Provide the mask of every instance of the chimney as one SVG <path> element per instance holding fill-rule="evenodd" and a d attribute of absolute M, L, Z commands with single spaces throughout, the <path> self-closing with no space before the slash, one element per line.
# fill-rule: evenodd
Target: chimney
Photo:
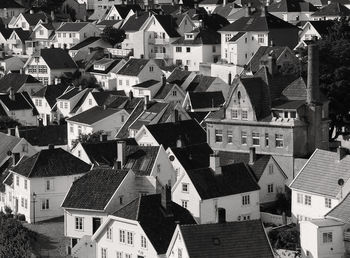
<path fill-rule="evenodd" d="M 337 149 L 337 155 L 338 161 L 341 161 L 347 154 L 347 149 L 342 147 L 343 146 L 339 146 Z"/>
<path fill-rule="evenodd" d="M 130 89 L 129 94 L 130 101 L 132 98 L 133 100 L 133 93 Z"/>
<path fill-rule="evenodd" d="M 146 111 L 148 107 L 149 103 L 149 96 L 147 95 L 145 96 L 144 97 L 144 111 Z"/>
<path fill-rule="evenodd" d="M 273 53 L 269 53 L 268 55 L 268 59 L 267 64 L 269 72 L 272 77 L 276 74 L 277 70 L 276 59 L 275 55 Z"/>
<path fill-rule="evenodd" d="M 308 64 L 307 85 L 307 104 L 316 103 L 319 101 L 320 92 L 319 87 L 319 55 L 318 46 L 314 44 L 312 44 L 308 46 Z"/>
<path fill-rule="evenodd" d="M 14 89 L 11 87 L 10 86 L 9 92 L 9 96 L 10 100 L 15 101 L 15 96 Z"/>
<path fill-rule="evenodd" d="M 166 213 L 166 215 L 170 216 L 172 215 L 171 206 L 171 198 L 172 200 L 171 193 L 171 186 L 167 184 L 166 183 L 165 187 L 162 187 L 161 200 L 161 204 L 164 209 Z"/>
<path fill-rule="evenodd" d="M 221 6 L 225 7 L 227 3 L 227 0 L 223 0 L 223 5 Z"/>
<path fill-rule="evenodd" d="M 8 128 L 8 135 L 11 136 L 16 136 L 15 129 L 16 128 Z"/>
<path fill-rule="evenodd" d="M 178 148 L 182 148 L 183 146 L 182 138 L 181 135 L 180 135 L 177 140 L 176 143 L 176 147 Z"/>
<path fill-rule="evenodd" d="M 256 160 L 256 151 L 255 147 L 250 147 L 249 150 L 249 165 L 253 165 Z"/>
<path fill-rule="evenodd" d="M 216 153 L 212 153 L 214 154 L 210 154 L 210 168 L 214 171 L 215 175 L 220 175 L 222 171 L 220 164 L 220 158 L 218 154 Z"/>
<path fill-rule="evenodd" d="M 162 81 L 162 86 L 165 86 L 166 84 L 166 78 L 164 74 L 162 74 L 161 83 Z"/>
<path fill-rule="evenodd" d="M 233 73 L 229 72 L 228 77 L 228 84 L 231 85 L 232 85 L 232 74 Z"/>
<path fill-rule="evenodd" d="M 124 167 L 126 159 L 126 142 L 124 141 L 118 141 L 117 144 L 117 167 L 118 169 L 122 169 Z"/>
<path fill-rule="evenodd" d="M 30 14 L 34 14 L 34 10 L 31 9 L 30 12 Z"/>
<path fill-rule="evenodd" d="M 226 223 L 226 210 L 223 208 L 218 208 L 218 223 Z"/>
<path fill-rule="evenodd" d="M 265 17 L 267 12 L 267 7 L 263 5 L 261 8 L 261 17 Z"/>
<path fill-rule="evenodd" d="M 250 17 L 251 13 L 251 5 L 249 2 L 248 4 L 245 8 L 245 17 Z"/>
<path fill-rule="evenodd" d="M 197 9 L 198 9 L 198 0 L 194 0 L 194 8 Z"/>

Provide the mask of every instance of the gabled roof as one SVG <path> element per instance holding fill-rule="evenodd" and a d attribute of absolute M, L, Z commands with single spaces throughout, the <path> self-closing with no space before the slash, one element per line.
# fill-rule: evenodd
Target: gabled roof
<path fill-rule="evenodd" d="M 101 37 L 89 37 L 70 48 L 70 50 L 78 50 L 87 46 L 101 39 Z"/>
<path fill-rule="evenodd" d="M 198 193 L 203 200 L 221 197 L 249 192 L 259 190 L 260 188 L 252 174 L 247 166 L 243 163 L 236 163 L 221 167 L 222 171 L 220 175 L 216 175 L 214 171 L 210 168 L 203 168 L 192 170 L 186 171 L 191 180 Z"/>
<path fill-rule="evenodd" d="M 74 32 L 78 32 L 83 29 L 83 28 L 89 24 L 88 22 L 65 22 L 67 23 L 64 23 L 55 31 L 59 32 L 63 31 Z"/>
<path fill-rule="evenodd" d="M 330 32 L 329 31 L 335 23 L 335 21 L 333 20 L 322 20 L 318 21 L 309 21 L 309 22 L 321 36 L 326 35 Z"/>
<path fill-rule="evenodd" d="M 186 89 L 186 91 L 203 92 L 207 91 L 208 89 L 211 85 L 217 78 L 218 77 L 207 76 L 200 74 L 198 75 L 195 76 L 195 77 L 190 83 Z"/>
<path fill-rule="evenodd" d="M 244 32 L 251 31 L 258 32 L 256 31 L 267 32 L 273 29 L 294 29 L 298 30 L 298 28 L 287 22 L 269 13 L 263 16 L 259 13 L 255 13 L 249 17 L 243 17 L 219 30 L 221 32 L 229 31 L 236 32 L 242 31 Z"/>
<path fill-rule="evenodd" d="M 274 256 L 273 252 L 263 226 L 261 220 L 252 220 L 250 221 L 246 221 L 222 223 L 194 225 L 181 225 L 180 228 L 184 243 L 189 257 L 194 258 L 212 257 L 223 258 L 250 258 L 254 257 L 265 258 L 273 258 Z"/>
<path fill-rule="evenodd" d="M 48 17 L 45 13 L 41 12 L 39 13 L 32 14 L 28 13 L 22 13 L 22 14 L 25 19 L 29 24 L 31 26 L 35 26 L 41 20 L 43 23 Z"/>
<path fill-rule="evenodd" d="M 140 5 L 136 4 L 129 5 L 129 4 L 127 5 L 114 5 L 114 6 L 120 15 L 122 19 L 125 19 L 131 10 L 133 10 L 133 12 L 140 11 L 141 11 L 141 9 Z"/>
<path fill-rule="evenodd" d="M 92 66 L 88 69 L 85 71 L 92 73 L 103 74 L 107 74 L 120 63 L 123 59 L 116 59 L 102 58 L 102 59 L 95 61 Z M 106 67 L 105 70 L 99 70 L 94 68 L 94 65 L 98 65 L 99 64 L 103 65 Z"/>
<path fill-rule="evenodd" d="M 17 35 L 20 39 L 22 42 L 23 44 L 26 40 L 30 39 L 31 33 L 30 31 L 26 31 L 21 28 L 15 28 L 17 29 L 13 29 L 13 32 L 17 34 Z"/>
<path fill-rule="evenodd" d="M 151 173 L 155 163 L 156 158 L 160 148 L 160 146 L 147 146 L 129 145 L 126 149 L 126 159 L 124 167 L 126 169 L 132 169 L 132 170 L 136 175 L 143 176 L 149 176 Z"/>
<path fill-rule="evenodd" d="M 182 120 L 184 121 L 179 121 L 175 123 L 171 123 L 153 124 L 145 126 L 147 129 L 155 139 L 158 143 L 163 145 L 166 150 L 169 147 L 175 147 L 178 140 L 181 138 L 182 146 L 192 145 L 206 142 L 206 134 L 202 127 L 194 120 Z"/>
<path fill-rule="evenodd" d="M 180 34 L 177 32 L 176 27 L 177 29 L 177 24 L 173 16 L 171 15 L 154 15 L 154 16 L 166 32 L 170 38 L 180 37 Z"/>
<path fill-rule="evenodd" d="M 12 151 L 15 146 L 21 141 L 21 138 L 5 134 L 5 133 L 0 132 L 0 163 L 4 161 L 7 157 L 8 159 L 8 151 Z"/>
<path fill-rule="evenodd" d="M 294 81 L 282 91 L 282 95 L 288 99 L 291 100 L 306 100 L 307 95 L 305 79 L 302 77 L 300 77 Z"/>
<path fill-rule="evenodd" d="M 124 170 L 106 169 L 98 168 L 90 171 L 75 181 L 74 182 L 69 191 L 63 202 L 62 207 L 65 208 L 93 210 L 98 210 L 103 211 L 115 192 L 117 190 L 128 173 L 128 170 Z"/>
<path fill-rule="evenodd" d="M 231 2 L 232 3 L 227 3 L 225 6 L 219 5 L 214 9 L 213 13 L 217 14 L 225 18 L 229 18 L 227 17 L 232 13 L 234 13 L 241 9 L 242 8 L 235 3 Z"/>
<path fill-rule="evenodd" d="M 15 167 L 11 169 L 12 171 L 28 178 L 41 177 L 67 176 L 84 173 L 90 170 L 91 166 L 74 156 L 68 152 L 60 148 L 54 149 L 46 149 L 39 152 L 30 157 L 23 158 Z"/>
<path fill-rule="evenodd" d="M 305 165 L 301 170 L 294 180 L 290 185 L 291 189 L 299 190 L 332 197 L 336 198 L 341 190 L 341 186 L 338 185 L 338 181 L 341 177 L 346 184 L 350 178 L 350 155 L 346 155 L 340 161 L 336 152 L 327 151 L 318 149 L 316 149 Z"/>
<path fill-rule="evenodd" d="M 38 97 L 45 98 L 51 108 L 56 104 L 56 98 L 58 98 L 60 96 L 67 90 L 68 86 L 63 84 L 59 84 L 57 85 L 48 85 L 44 87 L 32 95 L 32 97 Z"/>
<path fill-rule="evenodd" d="M 125 65 L 116 73 L 120 75 L 133 76 L 138 76 L 139 74 L 143 69 L 149 61 L 150 60 L 144 59 L 142 59 L 130 58 Z"/>
<path fill-rule="evenodd" d="M 274 12 L 284 12 L 282 13 L 289 12 L 314 12 L 318 10 L 317 8 L 310 3 L 309 2 L 305 2 L 301 0 L 296 0 L 298 1 L 292 0 L 282 0 L 280 1 L 272 4 L 267 8 L 269 12 L 273 13 Z"/>
<path fill-rule="evenodd" d="M 0 32 L 5 39 L 7 40 L 11 35 L 13 31 L 13 29 L 11 29 L 4 27 L 0 27 Z"/>
<path fill-rule="evenodd" d="M 180 86 L 183 84 L 183 83 L 191 73 L 190 71 L 182 70 L 179 68 L 175 68 L 172 73 L 171 73 L 167 79 L 168 82 L 171 83 L 176 84 Z"/>
<path fill-rule="evenodd" d="M 161 205 L 161 195 L 158 194 L 141 196 L 114 213 L 113 216 L 119 217 L 136 221 L 138 221 L 150 241 L 158 254 L 165 254 L 177 224 L 194 224 L 196 223 L 189 211 L 186 209 L 173 202 L 169 203 L 167 209 Z M 167 212 L 172 212 L 170 217 Z"/>
<path fill-rule="evenodd" d="M 41 56 L 49 67 L 51 69 L 76 69 L 77 67 L 76 63 L 73 60 L 65 50 L 60 48 L 49 48 L 45 49 L 41 49 L 33 55 L 34 57 L 39 56 Z"/>
<path fill-rule="evenodd" d="M 120 109 L 116 109 L 100 107 L 101 106 L 96 106 L 94 107 L 67 119 L 67 121 L 72 122 L 80 123 L 88 125 L 93 125 L 93 124 L 98 122 L 121 111 Z"/>
<path fill-rule="evenodd" d="M 332 2 L 332 3 L 323 7 L 319 10 L 315 12 L 310 16 L 314 17 L 333 16 L 339 17 L 338 16 L 342 17 L 343 16 L 350 16 L 350 10 L 342 4 L 336 2 Z"/>
<path fill-rule="evenodd" d="M 65 124 L 63 125 L 51 125 L 43 126 L 35 127 L 37 126 L 29 127 L 21 127 L 18 129 L 19 135 L 19 137 L 26 139 L 32 146 L 47 146 L 51 144 L 58 146 L 67 145 L 67 125 Z"/>
<path fill-rule="evenodd" d="M 130 17 L 129 18 L 121 28 L 127 32 L 132 32 L 139 31 L 148 19 L 149 17 L 149 13 L 147 12 L 143 12 L 145 13 L 136 13 Z"/>
<path fill-rule="evenodd" d="M 214 31 L 207 29 L 200 29 L 198 32 L 194 31 L 195 35 L 194 39 L 189 40 L 184 36 L 172 43 L 172 44 L 185 45 L 213 45 L 220 44 L 221 40 L 221 38 L 220 34 L 215 31 Z"/>
<path fill-rule="evenodd" d="M 222 91 L 213 91 L 211 92 L 188 92 L 191 105 L 192 109 L 212 108 L 219 107 L 224 104 L 225 100 L 224 95 L 223 97 Z"/>
<path fill-rule="evenodd" d="M 68 100 L 75 96 L 81 92 L 83 91 L 77 87 L 69 87 L 69 89 L 65 90 L 63 94 L 63 95 L 58 96 L 57 99 L 58 101 L 58 99 L 63 100 Z"/>
<path fill-rule="evenodd" d="M 0 79 L 0 92 L 3 93 L 8 93 L 11 86 L 15 93 L 16 92 L 25 84 L 30 83 L 40 83 L 39 81 L 30 75 L 25 74 L 13 73 L 9 73 Z"/>
<path fill-rule="evenodd" d="M 348 224 L 350 223 L 350 193 L 348 193 L 342 201 L 324 216 L 327 218 L 334 218 Z"/>
<path fill-rule="evenodd" d="M 175 86 L 174 84 L 167 83 L 164 85 L 162 85 L 158 92 L 157 92 L 153 98 L 153 99 L 162 100 L 166 97 Z"/>
<path fill-rule="evenodd" d="M 108 105 L 113 103 L 116 104 L 116 100 L 120 99 L 120 103 L 124 103 L 128 101 L 128 97 L 125 96 L 125 92 L 122 90 L 120 91 L 101 91 L 91 92 L 91 94 L 99 106 Z M 122 106 L 112 106 L 115 108 L 119 108 Z"/>
<path fill-rule="evenodd" d="M 142 88 L 146 89 L 151 88 L 151 87 L 160 83 L 160 81 L 157 81 L 152 79 L 150 80 L 149 80 L 142 82 L 138 84 L 133 85 L 132 87 L 135 88 Z"/>
<path fill-rule="evenodd" d="M 10 110 L 20 110 L 35 109 L 30 100 L 30 98 L 27 92 L 22 92 L 18 93 L 15 93 L 14 95 L 14 99 L 11 99 L 9 94 L 0 95 L 0 101 Z"/>

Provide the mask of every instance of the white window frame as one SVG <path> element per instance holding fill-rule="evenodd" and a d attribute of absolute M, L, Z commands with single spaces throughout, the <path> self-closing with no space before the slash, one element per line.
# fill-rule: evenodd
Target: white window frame
<path fill-rule="evenodd" d="M 181 189 L 183 193 L 189 193 L 189 184 L 187 183 L 182 183 L 182 188 Z"/>

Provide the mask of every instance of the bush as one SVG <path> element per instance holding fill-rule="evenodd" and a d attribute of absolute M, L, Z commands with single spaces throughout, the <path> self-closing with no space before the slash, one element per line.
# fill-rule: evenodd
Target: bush
<path fill-rule="evenodd" d="M 295 228 L 282 228 L 279 230 L 273 230 L 269 232 L 269 236 L 271 244 L 275 249 L 282 249 L 293 250 L 295 251 L 299 246 L 300 248 L 299 231 Z"/>
<path fill-rule="evenodd" d="M 24 214 L 17 214 L 17 219 L 20 221 L 25 221 L 25 219 L 26 219 Z"/>

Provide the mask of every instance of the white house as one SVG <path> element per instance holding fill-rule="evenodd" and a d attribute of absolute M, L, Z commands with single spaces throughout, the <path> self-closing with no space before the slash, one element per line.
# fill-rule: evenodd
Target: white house
<path fill-rule="evenodd" d="M 53 42 L 53 38 L 55 34 L 55 29 L 51 23 L 38 23 L 33 29 L 31 36 L 31 39 L 26 41 L 26 51 L 27 55 L 31 55 L 37 51 L 38 50 L 44 48 L 49 48 Z"/>
<path fill-rule="evenodd" d="M 77 158 L 60 148 L 54 149 L 53 147 L 46 150 L 42 150 L 30 157 L 24 157 L 18 162 L 16 166 L 9 170 L 13 175 L 13 200 L 10 208 L 16 213 L 24 214 L 27 222 L 31 223 L 49 219 L 63 215 L 60 205 L 72 182 L 78 177 L 89 171 L 91 166 Z"/>
<path fill-rule="evenodd" d="M 319 149 L 316 149 L 312 155 L 297 175 L 290 185 L 292 192 L 292 212 L 293 220 L 298 221 L 322 218 L 344 198 L 350 191 L 350 180 L 349 164 L 350 156 L 346 154 L 346 150 L 340 147 L 336 152 L 332 152 Z"/>
<path fill-rule="evenodd" d="M 213 153 L 210 157 L 210 167 L 185 171 L 187 172 L 181 175 L 172 189 L 174 203 L 175 202 L 188 209 L 198 222 L 199 224 L 214 223 L 218 221 L 218 209 L 222 208 L 226 210 L 226 217 L 227 221 L 253 220 L 260 218 L 259 193 L 260 188 L 255 179 L 252 175 L 247 166 L 243 163 L 237 163 L 225 166 L 220 166 L 219 156 Z"/>
<path fill-rule="evenodd" d="M 96 233 L 92 236 L 92 240 L 96 241 L 96 257 L 101 258 L 113 256 L 120 257 L 164 257 L 172 235 L 176 227 L 176 224 L 194 224 L 195 222 L 193 218 L 187 210 L 179 206 L 175 203 L 171 202 L 170 189 L 165 193 L 145 196 L 141 196 L 109 216 L 105 222 Z"/>
<path fill-rule="evenodd" d="M 141 11 L 141 7 L 138 5 L 127 5 L 117 4 L 119 5 L 113 4 L 107 13 L 105 17 L 105 20 L 127 20 L 127 18 L 135 14 L 136 11 Z"/>
<path fill-rule="evenodd" d="M 12 33 L 9 38 L 8 38 L 6 43 L 8 52 L 12 55 L 26 56 L 27 54 L 26 50 L 26 45 L 25 41 L 30 39 L 31 33 L 20 28 L 19 28 L 12 30 Z"/>
<path fill-rule="evenodd" d="M 56 98 L 57 103 L 56 104 L 57 115 L 60 117 L 65 118 L 73 116 L 77 113 L 79 113 L 81 105 L 81 100 L 86 98 L 86 97 L 91 90 L 92 89 L 83 89 L 76 87 L 69 87 L 64 93 Z"/>
<path fill-rule="evenodd" d="M 66 120 L 68 125 L 67 128 L 68 141 L 68 145 L 71 149 L 72 145 L 72 141 L 78 139 L 80 135 L 85 134 L 91 134 L 95 132 L 102 131 L 106 134 L 109 139 L 115 135 L 122 126 L 129 116 L 129 113 L 124 109 L 118 109 L 103 107 L 96 106 L 70 118 Z"/>
<path fill-rule="evenodd" d="M 207 112 L 219 110 L 223 105 L 225 103 L 225 99 L 222 91 L 211 91 L 203 92 L 197 91 L 199 92 L 194 92 L 188 91 L 184 100 L 182 106 L 186 111 L 195 112 Z"/>
<path fill-rule="evenodd" d="M 334 21 L 330 20 L 320 20 L 318 21 L 310 21 L 306 22 L 302 28 L 302 29 L 299 36 L 300 42 L 303 41 L 307 40 L 320 39 L 324 37 L 328 32 L 328 28 L 329 29 L 334 25 Z"/>
<path fill-rule="evenodd" d="M 175 84 L 165 83 L 167 84 L 163 85 L 153 97 L 153 99 L 160 102 L 171 103 L 182 104 L 184 100 L 185 96 L 185 92 L 177 85 Z"/>
<path fill-rule="evenodd" d="M 43 12 L 38 13 L 34 13 L 30 12 L 31 13 L 20 13 L 17 17 L 13 17 L 8 25 L 9 28 L 14 28 L 12 29 L 19 28 L 20 28 L 26 31 L 30 31 L 31 30 L 40 22 L 45 22 L 48 18 L 48 16 Z"/>
<path fill-rule="evenodd" d="M 54 39 L 54 43 L 55 47 L 60 48 L 65 48 L 69 49 L 73 47 L 75 45 L 90 37 L 95 37 L 100 35 L 102 31 L 98 29 L 94 24 L 86 22 L 66 22 L 68 23 L 64 23 L 56 30 L 56 34 Z"/>

